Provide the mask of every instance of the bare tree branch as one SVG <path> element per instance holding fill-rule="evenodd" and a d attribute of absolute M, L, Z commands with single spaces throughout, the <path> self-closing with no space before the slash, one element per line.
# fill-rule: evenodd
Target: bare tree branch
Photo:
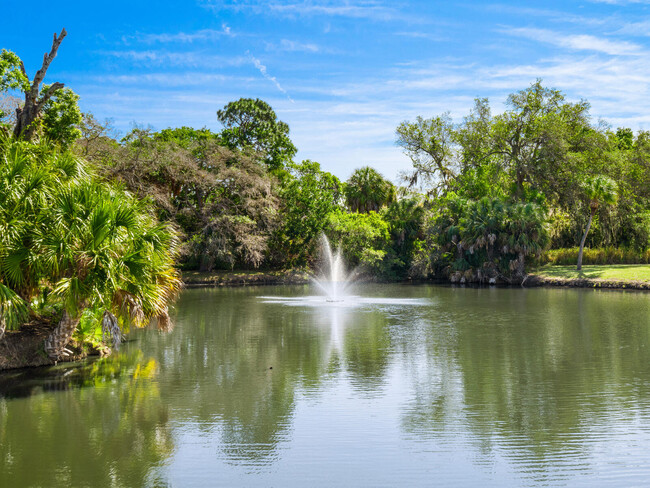
<path fill-rule="evenodd" d="M 59 82 L 54 82 L 48 89 L 41 97 L 36 104 L 40 107 L 47 102 L 56 91 L 64 87 L 64 84 Z"/>
<path fill-rule="evenodd" d="M 55 32 L 51 50 L 49 54 L 45 53 L 44 55 L 42 67 L 38 70 L 34 78 L 32 85 L 32 91 L 36 88 L 37 92 L 53 59 L 55 58 L 59 47 L 62 41 L 67 34 L 67 33 L 64 27 L 58 37 Z"/>
<path fill-rule="evenodd" d="M 64 86 L 62 83 L 54 83 L 42 96 L 39 101 L 40 86 L 52 61 L 56 56 L 59 46 L 67 34 L 64 27 L 58 36 L 54 33 L 52 46 L 50 52 L 44 54 L 43 62 L 41 67 L 37 72 L 33 80 L 29 89 L 25 93 L 25 101 L 23 107 L 16 109 L 16 124 L 14 128 L 14 135 L 18 138 L 23 138 L 28 141 L 34 136 L 35 128 L 35 122 L 39 117 L 42 106 L 56 91 Z M 24 66 L 21 62 L 21 71 L 27 76 Z"/>

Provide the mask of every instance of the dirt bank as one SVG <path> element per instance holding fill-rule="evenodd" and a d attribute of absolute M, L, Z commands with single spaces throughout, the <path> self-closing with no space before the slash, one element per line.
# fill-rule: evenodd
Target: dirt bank
<path fill-rule="evenodd" d="M 261 285 L 304 284 L 309 283 L 309 277 L 306 272 L 297 270 L 290 270 L 288 271 L 247 271 L 227 272 L 223 271 L 213 272 L 185 271 L 181 274 L 186 287 L 190 288 L 195 287 L 234 286 Z"/>
<path fill-rule="evenodd" d="M 522 285 L 526 287 L 544 286 L 565 287 L 571 287 L 599 289 L 621 289 L 644 290 L 650 290 L 650 282 L 643 281 L 621 280 L 594 279 L 584 278 L 563 278 L 542 276 L 530 274 Z"/>
<path fill-rule="evenodd" d="M 43 344 L 46 338 L 53 329 L 55 325 L 51 323 L 41 322 L 30 322 L 17 331 L 6 331 L 5 335 L 0 342 L 0 371 L 10 369 L 53 365 L 54 363 L 45 353 L 43 349 Z M 73 353 L 58 362 L 77 361 L 87 356 L 87 353 L 73 344 L 69 344 L 66 348 Z"/>

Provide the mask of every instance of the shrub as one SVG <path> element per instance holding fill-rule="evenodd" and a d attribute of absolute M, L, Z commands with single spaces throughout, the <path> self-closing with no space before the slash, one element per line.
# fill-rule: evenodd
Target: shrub
<path fill-rule="evenodd" d="M 591 265 L 604 264 L 650 264 L 650 250 L 639 251 L 631 248 L 624 248 L 606 247 L 593 249 L 585 248 L 583 256 L 583 264 Z M 548 250 L 540 256 L 540 264 L 563 265 L 574 265 L 577 263 L 579 247 Z"/>

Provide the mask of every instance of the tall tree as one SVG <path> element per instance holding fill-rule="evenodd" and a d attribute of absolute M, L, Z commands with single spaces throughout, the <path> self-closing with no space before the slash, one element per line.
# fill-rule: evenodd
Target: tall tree
<path fill-rule="evenodd" d="M 556 179 L 570 170 L 567 165 L 568 153 L 580 145 L 590 128 L 588 120 L 589 103 L 582 101 L 574 104 L 565 101 L 564 95 L 560 91 L 546 88 L 538 80 L 528 88 L 510 95 L 507 100 L 508 110 L 493 119 L 490 154 L 495 156 L 500 166 L 509 173 L 514 180 L 514 195 L 520 200 L 525 200 L 525 185 L 530 184 L 540 189 L 552 191 L 557 190 Z"/>
<path fill-rule="evenodd" d="M 602 175 L 599 175 L 594 177 L 587 179 L 584 185 L 584 190 L 585 194 L 589 200 L 590 214 L 586 228 L 580 243 L 577 265 L 577 270 L 580 271 L 582 267 L 583 253 L 586 238 L 591 226 L 593 218 L 601 204 L 613 204 L 617 199 L 617 185 L 612 179 Z"/>
<path fill-rule="evenodd" d="M 228 103 L 223 109 L 217 111 L 218 120 L 225 126 L 221 134 L 225 144 L 232 149 L 252 149 L 263 154 L 264 161 L 270 169 L 275 170 L 285 168 L 292 160 L 297 151 L 289 137 L 289 126 L 284 122 L 278 120 L 276 114 L 269 104 L 259 99 L 242 98 L 236 101 Z"/>
<path fill-rule="evenodd" d="M 37 127 L 36 123 L 44 107 L 56 92 L 64 87 L 64 83 L 56 82 L 41 90 L 41 85 L 51 63 L 56 56 L 59 47 L 67 33 L 64 28 L 59 35 L 55 34 L 50 52 L 44 54 L 42 65 L 31 82 L 27 74 L 23 63 L 18 56 L 9 51 L 3 50 L 0 56 L 0 89 L 14 88 L 24 92 L 24 105 L 16 110 L 16 124 L 14 128 L 14 136 L 29 141 L 33 139 Z"/>
<path fill-rule="evenodd" d="M 396 193 L 394 185 L 373 168 L 368 166 L 356 169 L 346 183 L 345 191 L 346 203 L 353 212 L 367 213 L 371 211 L 378 211 L 383 207 L 390 204 L 396 200 Z"/>
<path fill-rule="evenodd" d="M 404 121 L 397 127 L 396 132 L 397 137 L 396 144 L 402 147 L 411 160 L 414 169 L 406 178 L 412 187 L 420 182 L 432 184 L 439 180 L 445 185 L 454 175 L 453 167 L 455 154 L 454 137 L 454 129 L 449 113 L 440 116 L 428 119 L 418 116 L 415 122 Z"/>

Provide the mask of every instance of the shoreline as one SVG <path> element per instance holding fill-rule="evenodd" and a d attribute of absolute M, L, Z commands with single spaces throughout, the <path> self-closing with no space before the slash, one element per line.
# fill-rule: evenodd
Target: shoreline
<path fill-rule="evenodd" d="M 186 288 L 218 287 L 227 286 L 282 285 L 299 285 L 311 283 L 308 273 L 304 271 L 290 270 L 291 271 L 239 272 L 203 272 L 195 271 L 183 273 L 183 279 Z M 650 281 L 591 278 L 586 277 L 576 278 L 567 278 L 547 276 L 534 271 L 529 273 L 521 287 L 565 287 L 599 289 L 617 289 L 650 290 Z M 431 279 L 398 280 L 385 282 L 387 283 L 418 284 L 429 284 L 454 285 L 448 280 L 436 278 Z M 515 287 L 520 286 L 517 284 L 498 283 L 499 286 Z M 467 283 L 470 285 L 489 286 L 481 283 Z"/>
<path fill-rule="evenodd" d="M 182 271 L 182 278 L 185 288 L 219 287 L 226 286 L 279 285 L 290 285 L 307 284 L 311 281 L 307 271 L 295 270 L 270 270 L 268 271 L 215 271 L 211 272 L 191 271 Z"/>
<path fill-rule="evenodd" d="M 30 322 L 17 331 L 6 331 L 4 338 L 0 340 L 0 372 L 18 369 L 53 366 L 55 362 L 49 359 L 42 351 L 42 345 L 54 324 Z M 298 270 L 279 271 L 200 272 L 196 271 L 183 272 L 183 280 L 185 288 L 208 288 L 270 285 L 301 285 L 310 283 L 310 277 L 306 271 Z M 521 286 L 525 288 L 546 287 L 556 287 L 623 290 L 650 290 L 650 281 L 605 279 L 584 277 L 576 278 L 553 277 L 533 272 L 528 274 Z M 70 343 L 68 347 L 73 353 L 59 362 L 75 362 L 97 353 Z M 425 284 L 454 285 L 447 280 L 402 280 L 392 282 L 397 283 L 418 285 Z M 517 284 L 506 285 L 517 288 Z M 473 285 L 488 286 L 480 284 Z"/>
<path fill-rule="evenodd" d="M 24 325 L 18 330 L 13 331 L 7 330 L 0 343 L 0 372 L 18 369 L 53 366 L 58 363 L 67 362 L 75 362 L 86 358 L 90 355 L 99 355 L 75 343 L 68 344 L 67 349 L 71 351 L 70 355 L 55 363 L 44 353 L 43 344 L 46 338 L 54 328 L 54 324 L 43 322 L 31 322 Z"/>
<path fill-rule="evenodd" d="M 650 290 L 650 282 L 630 280 L 615 280 L 603 279 L 581 278 L 567 278 L 551 277 L 530 273 L 522 286 L 525 287 L 568 287 L 578 288 L 601 289 L 636 290 Z"/>

